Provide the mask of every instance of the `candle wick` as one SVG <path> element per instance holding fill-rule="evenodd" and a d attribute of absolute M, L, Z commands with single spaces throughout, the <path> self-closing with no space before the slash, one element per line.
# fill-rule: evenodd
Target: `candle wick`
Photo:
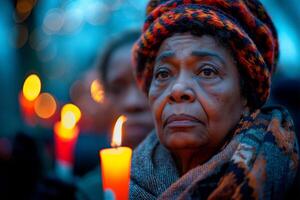
<path fill-rule="evenodd" d="M 120 146 L 114 142 L 111 143 L 112 148 L 118 148 Z"/>

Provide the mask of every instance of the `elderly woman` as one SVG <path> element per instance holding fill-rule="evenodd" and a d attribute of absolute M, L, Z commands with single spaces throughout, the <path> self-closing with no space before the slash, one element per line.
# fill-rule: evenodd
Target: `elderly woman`
<path fill-rule="evenodd" d="M 276 31 L 272 22 L 261 3 L 255 0 L 152 0 L 147 6 L 147 16 L 142 35 L 133 48 L 133 58 L 138 83 L 147 95 L 155 121 L 155 132 L 151 133 L 135 151 L 133 155 L 130 194 L 130 199 L 282 199 L 293 181 L 298 163 L 298 149 L 292 120 L 288 112 L 282 107 L 263 107 L 269 95 L 272 74 L 274 73 L 278 56 L 278 44 Z"/>

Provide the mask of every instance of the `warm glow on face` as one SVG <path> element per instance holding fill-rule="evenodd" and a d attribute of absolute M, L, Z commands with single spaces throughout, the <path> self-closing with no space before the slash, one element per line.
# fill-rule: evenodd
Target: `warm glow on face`
<path fill-rule="evenodd" d="M 57 107 L 56 102 L 54 98 L 51 94 L 47 93 L 42 93 L 36 100 L 34 103 L 34 110 L 39 117 L 45 119 L 50 118 L 55 112 Z"/>
<path fill-rule="evenodd" d="M 26 79 L 23 85 L 23 94 L 26 99 L 30 101 L 32 101 L 37 98 L 41 90 L 41 82 L 39 77 L 35 74 L 30 74 Z"/>
<path fill-rule="evenodd" d="M 73 129 L 71 128 L 75 127 L 76 123 L 76 118 L 74 113 L 70 111 L 66 111 L 62 117 L 61 120 L 61 122 L 63 126 L 64 127 L 68 129 Z"/>
<path fill-rule="evenodd" d="M 62 121 L 63 119 L 66 115 L 68 116 L 69 114 L 68 113 L 70 112 L 74 115 L 75 119 L 75 123 L 76 123 L 80 120 L 81 116 L 81 112 L 79 108 L 75 105 L 70 103 L 71 104 L 68 104 L 64 105 L 61 111 L 61 117 Z"/>
<path fill-rule="evenodd" d="M 98 103 L 102 103 L 104 100 L 104 92 L 103 87 L 100 82 L 100 81 L 96 79 L 96 80 L 93 81 L 90 87 L 91 96 L 94 101 Z"/>
<path fill-rule="evenodd" d="M 117 121 L 114 127 L 112 139 L 111 145 L 112 147 L 116 147 L 121 146 L 122 138 L 122 126 L 125 121 L 126 121 L 126 117 L 122 115 L 117 119 Z"/>

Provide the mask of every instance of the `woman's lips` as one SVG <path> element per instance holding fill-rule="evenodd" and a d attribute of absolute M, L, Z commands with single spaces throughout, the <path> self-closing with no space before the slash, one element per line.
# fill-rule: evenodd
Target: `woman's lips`
<path fill-rule="evenodd" d="M 168 117 L 167 118 L 163 125 L 163 127 L 169 126 L 167 127 L 172 128 L 185 128 L 192 127 L 198 125 L 200 124 L 198 123 L 205 124 L 202 121 L 193 116 L 185 114 L 183 114 L 177 115 L 173 114 Z"/>

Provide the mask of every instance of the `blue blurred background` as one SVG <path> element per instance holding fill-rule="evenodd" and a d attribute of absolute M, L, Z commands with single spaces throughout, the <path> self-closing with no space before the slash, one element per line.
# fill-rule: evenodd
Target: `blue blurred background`
<path fill-rule="evenodd" d="M 107 144 L 106 137 L 95 139 L 95 135 L 100 136 L 104 133 L 110 132 L 111 122 L 114 117 L 111 109 L 103 98 L 105 94 L 98 79 L 98 75 L 93 66 L 96 58 L 100 54 L 107 43 L 115 36 L 125 30 L 136 28 L 140 29 L 145 17 L 145 8 L 148 0 L 0 0 L 0 127 L 0 158 L 8 161 L 13 153 L 13 137 L 19 133 L 26 133 L 38 141 L 38 145 L 43 146 L 42 156 L 36 157 L 43 157 L 42 166 L 45 171 L 53 166 L 47 162 L 47 156 L 51 157 L 51 146 L 53 138 L 53 124 L 60 119 L 60 112 L 62 105 L 72 102 L 80 108 L 82 115 L 79 125 L 81 138 L 76 151 L 75 174 L 82 175 L 97 164 L 97 150 Z M 277 70 L 273 78 L 272 93 L 269 103 L 279 103 L 287 106 L 294 118 L 299 136 L 300 113 L 300 5 L 298 0 L 262 0 L 273 20 L 278 31 L 280 46 L 280 58 Z M 41 93 L 52 97 L 52 102 L 47 99 L 41 100 L 38 106 L 34 105 L 29 112 L 20 99 L 24 82 L 29 75 L 34 73 L 39 76 L 41 83 Z M 28 153 L 30 158 L 32 152 L 21 148 L 21 152 Z M 81 167 L 76 170 L 76 164 Z M 27 169 L 34 169 L 31 165 Z"/>
<path fill-rule="evenodd" d="M 82 79 L 82 75 L 90 69 L 96 56 L 113 36 L 125 29 L 136 27 L 140 27 L 144 19 L 144 10 L 147 0 L 27 0 L 2 0 L 0 4 L 0 55 L 1 105 L 0 121 L 1 125 L 1 135 L 11 134 L 24 126 L 17 98 L 19 92 L 27 75 L 34 73 L 38 74 L 42 82 L 42 92 L 47 92 L 53 95 L 58 104 L 62 104 L 72 101 L 70 90 L 77 80 Z M 262 0 L 264 4 L 275 22 L 278 31 L 280 43 L 280 60 L 276 76 L 289 79 L 299 79 L 300 75 L 300 37 L 300 8 L 298 0 Z"/>
<path fill-rule="evenodd" d="M 5 135 L 13 133 L 24 126 L 18 102 L 18 94 L 22 89 L 24 81 L 29 74 L 34 73 L 40 77 L 42 84 L 42 92 L 48 92 L 54 97 L 58 104 L 63 104 L 72 101 L 70 91 L 76 80 L 82 79 L 83 74 L 92 67 L 94 60 L 111 37 L 126 29 L 140 27 L 144 18 L 144 9 L 146 4 L 146 0 L 43 0 L 39 1 L 33 0 L 2 0 L 0 3 L 0 41 L 1 46 L 0 51 L 0 75 L 2 96 L 0 101 L 1 110 L 0 114 L 1 134 Z"/>

